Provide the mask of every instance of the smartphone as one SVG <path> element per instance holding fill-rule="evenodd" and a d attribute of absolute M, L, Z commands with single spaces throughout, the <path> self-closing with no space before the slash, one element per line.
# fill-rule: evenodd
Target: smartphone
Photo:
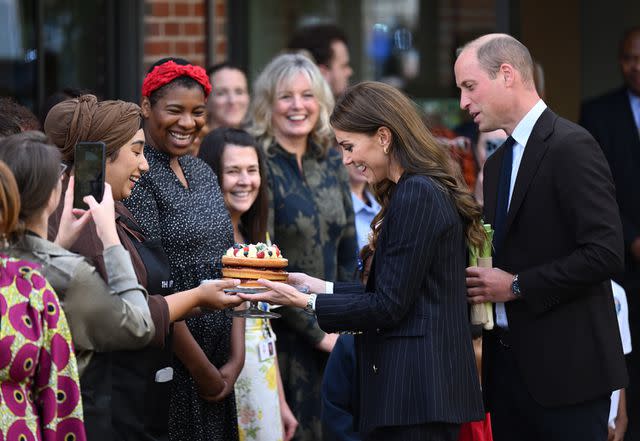
<path fill-rule="evenodd" d="M 104 191 L 105 167 L 105 153 L 106 147 L 104 142 L 80 142 L 75 146 L 74 165 L 74 191 L 73 208 L 89 209 L 88 205 L 83 200 L 84 197 L 90 195 L 94 197 L 97 202 L 101 202 Z"/>

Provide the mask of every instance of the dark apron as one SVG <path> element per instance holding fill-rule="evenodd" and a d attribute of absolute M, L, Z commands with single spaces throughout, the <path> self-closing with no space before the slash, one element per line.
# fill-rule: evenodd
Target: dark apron
<path fill-rule="evenodd" d="M 171 333 L 165 340 L 164 348 L 149 347 L 134 351 L 113 351 L 112 364 L 112 398 L 111 406 L 113 429 L 117 440 L 138 441 L 163 441 L 168 439 L 168 422 L 169 396 L 172 374 Z M 144 265 L 147 275 L 147 283 L 146 288 L 149 294 L 159 294 L 165 296 L 173 293 L 173 286 L 168 259 L 162 247 L 160 239 L 152 240 L 145 240 L 139 227 L 131 220 L 121 216 L 118 221 L 128 234 Z"/>

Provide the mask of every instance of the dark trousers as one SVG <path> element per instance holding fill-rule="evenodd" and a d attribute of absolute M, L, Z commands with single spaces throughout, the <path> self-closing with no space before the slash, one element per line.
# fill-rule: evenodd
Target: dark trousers
<path fill-rule="evenodd" d="M 365 437 L 365 441 L 457 441 L 460 426 L 459 424 L 439 423 L 429 423 L 425 424 L 401 426 L 387 426 L 378 428 Z"/>
<path fill-rule="evenodd" d="M 487 355 L 492 357 L 488 381 L 492 388 L 489 392 L 491 399 L 491 416 L 493 436 L 494 441 L 606 441 L 608 432 L 607 427 L 610 402 L 609 395 L 590 401 L 569 406 L 555 407 L 544 407 L 534 401 L 522 379 L 513 353 L 509 347 L 508 334 L 498 339 L 495 331 L 487 335 L 491 349 Z"/>

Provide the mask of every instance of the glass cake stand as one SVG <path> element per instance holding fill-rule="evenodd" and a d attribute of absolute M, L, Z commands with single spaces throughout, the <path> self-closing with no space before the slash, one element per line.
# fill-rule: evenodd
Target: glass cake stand
<path fill-rule="evenodd" d="M 282 316 L 277 313 L 260 309 L 257 301 L 250 301 L 250 305 L 249 308 L 242 310 L 232 310 L 231 315 L 235 317 L 252 318 L 263 318 L 268 319 L 279 318 Z M 254 294 L 267 291 L 270 289 L 266 287 L 248 287 L 236 286 L 236 287 L 222 290 L 226 293 L 235 293 Z"/>

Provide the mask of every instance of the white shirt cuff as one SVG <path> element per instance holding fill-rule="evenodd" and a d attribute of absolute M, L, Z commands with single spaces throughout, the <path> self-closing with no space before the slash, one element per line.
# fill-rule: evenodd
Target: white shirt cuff
<path fill-rule="evenodd" d="M 334 287 L 334 283 L 332 282 L 326 281 L 325 284 L 325 293 L 332 294 L 333 292 Z"/>

